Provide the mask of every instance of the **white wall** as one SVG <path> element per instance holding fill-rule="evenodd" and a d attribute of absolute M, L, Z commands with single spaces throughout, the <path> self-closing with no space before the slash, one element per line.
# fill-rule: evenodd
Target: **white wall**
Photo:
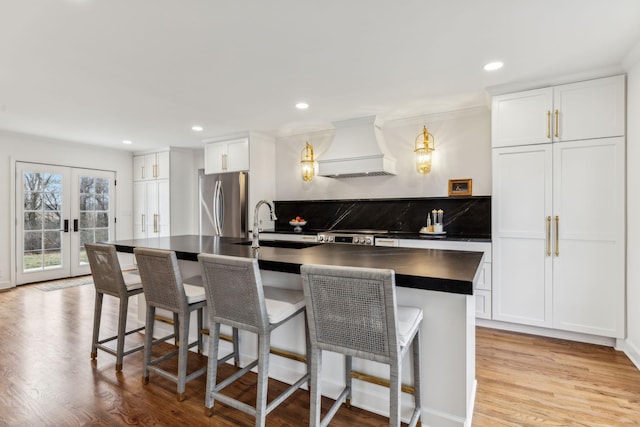
<path fill-rule="evenodd" d="M 132 238 L 132 154 L 126 151 L 110 149 L 6 132 L 0 132 L 0 289 L 10 287 L 10 273 L 12 268 L 10 255 L 12 250 L 11 233 L 11 200 L 15 192 L 11 185 L 11 175 L 14 161 L 24 161 L 57 165 L 114 171 L 118 182 L 116 197 L 116 216 L 118 220 L 116 228 L 116 239 Z"/>
<path fill-rule="evenodd" d="M 363 198 L 420 197 L 448 196 L 448 179 L 473 178 L 473 195 L 491 195 L 491 170 L 490 111 L 488 107 L 478 107 L 473 109 L 388 121 L 382 126 L 387 148 L 397 162 L 398 175 L 392 176 L 339 179 L 317 176 L 310 182 L 302 182 L 300 167 L 300 155 L 307 139 L 314 147 L 317 160 L 332 141 L 333 132 L 321 132 L 302 134 L 278 138 L 276 146 L 276 200 L 301 200 Z M 436 148 L 432 170 L 428 175 L 421 175 L 416 172 L 413 151 L 416 136 L 421 133 L 424 124 L 434 136 Z"/>
<path fill-rule="evenodd" d="M 640 192 L 636 187 L 640 181 L 640 135 L 640 59 L 637 55 L 635 62 L 628 68 L 627 87 L 627 329 L 626 352 L 634 361 L 640 369 L 640 262 L 640 221 Z"/>

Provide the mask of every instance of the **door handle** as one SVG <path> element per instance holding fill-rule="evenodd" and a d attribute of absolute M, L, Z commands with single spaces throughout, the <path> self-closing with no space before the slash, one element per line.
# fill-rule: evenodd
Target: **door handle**
<path fill-rule="evenodd" d="M 63 222 L 63 230 L 60 230 L 66 233 L 69 232 L 69 220 L 67 219 L 66 218 Z"/>
<path fill-rule="evenodd" d="M 213 206 L 214 229 L 215 235 L 220 236 L 222 233 L 222 225 L 223 217 L 222 210 L 223 212 L 221 185 L 222 185 L 220 180 L 216 181 L 214 189 Z"/>
<path fill-rule="evenodd" d="M 78 232 L 79 228 L 79 226 L 78 219 L 74 219 L 73 223 L 74 231 L 74 232 Z"/>
<path fill-rule="evenodd" d="M 556 215 L 555 218 L 555 256 L 558 257 L 559 255 L 559 216 Z"/>
<path fill-rule="evenodd" d="M 546 225 L 547 231 L 546 229 L 547 234 L 546 243 L 547 248 L 546 249 L 546 254 L 547 256 L 551 256 L 551 216 L 547 216 L 546 221 Z"/>

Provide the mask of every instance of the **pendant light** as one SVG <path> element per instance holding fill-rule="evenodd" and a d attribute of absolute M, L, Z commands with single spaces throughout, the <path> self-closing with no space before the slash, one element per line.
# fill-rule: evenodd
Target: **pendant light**
<path fill-rule="evenodd" d="M 301 153 L 301 158 L 300 162 L 302 171 L 302 175 L 303 181 L 307 182 L 312 180 L 315 174 L 315 170 L 314 163 L 315 163 L 313 147 L 307 142 Z"/>
<path fill-rule="evenodd" d="M 422 132 L 417 135 L 415 142 L 415 148 L 414 152 L 416 157 L 416 169 L 418 173 L 425 174 L 429 173 L 431 171 L 432 163 L 432 155 L 435 148 L 435 140 L 432 134 L 428 132 L 425 125 Z M 418 140 L 422 137 L 422 141 Z"/>

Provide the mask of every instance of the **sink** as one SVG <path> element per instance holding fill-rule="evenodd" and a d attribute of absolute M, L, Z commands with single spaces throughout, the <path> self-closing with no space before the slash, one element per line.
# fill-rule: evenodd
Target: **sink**
<path fill-rule="evenodd" d="M 259 241 L 261 247 L 272 247 L 294 249 L 302 249 L 320 245 L 323 243 L 314 243 L 294 241 Z M 234 244 L 241 245 L 251 245 L 253 241 L 246 241 L 242 242 L 236 243 Z"/>

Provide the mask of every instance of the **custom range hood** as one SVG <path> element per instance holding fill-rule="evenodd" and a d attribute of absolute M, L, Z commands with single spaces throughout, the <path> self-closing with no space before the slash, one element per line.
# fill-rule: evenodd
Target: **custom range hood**
<path fill-rule="evenodd" d="M 318 175 L 337 178 L 345 178 L 369 176 L 396 175 L 396 160 L 388 154 L 380 127 L 375 124 L 375 116 L 342 121 L 333 123 L 335 128 L 335 137 L 329 148 L 318 158 Z"/>

